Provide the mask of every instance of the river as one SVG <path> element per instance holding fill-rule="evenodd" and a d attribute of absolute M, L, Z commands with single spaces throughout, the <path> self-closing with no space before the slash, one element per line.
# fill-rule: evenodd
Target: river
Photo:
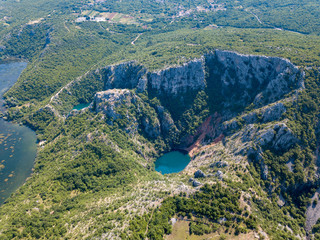
<path fill-rule="evenodd" d="M 36 134 L 30 129 L 24 126 L 5 121 L 0 117 L 0 205 L 20 186 L 24 183 L 26 179 L 30 176 L 36 155 L 37 146 L 36 145 Z M 12 63 L 0 64 L 0 111 L 4 111 L 2 96 L 18 79 L 22 71 L 26 68 L 27 64 L 23 62 L 16 62 Z"/>

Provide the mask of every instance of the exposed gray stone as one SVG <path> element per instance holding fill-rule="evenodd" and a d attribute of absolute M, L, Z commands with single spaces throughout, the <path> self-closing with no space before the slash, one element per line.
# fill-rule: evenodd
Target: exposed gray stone
<path fill-rule="evenodd" d="M 276 137 L 276 138 L 273 145 L 275 149 L 279 150 L 282 149 L 287 149 L 291 147 L 293 145 L 298 142 L 298 140 L 294 135 L 292 131 L 284 123 L 280 123 L 275 125 L 274 130 L 277 132 Z"/>
<path fill-rule="evenodd" d="M 202 185 L 199 181 L 195 180 L 193 180 L 192 185 L 193 183 L 193 187 L 197 187 L 201 185 Z"/>
<path fill-rule="evenodd" d="M 288 168 L 289 172 L 293 172 L 294 170 L 294 161 L 295 160 L 291 159 L 286 163 L 286 165 Z"/>
<path fill-rule="evenodd" d="M 174 122 L 169 112 L 166 110 L 161 106 L 157 106 L 157 111 L 158 115 L 161 125 L 161 130 L 164 135 L 170 134 L 168 133 L 171 131 L 177 131 L 177 127 L 176 127 Z"/>
<path fill-rule="evenodd" d="M 109 90 L 101 92 L 96 93 L 95 98 L 94 96 L 95 110 L 98 112 L 102 112 L 106 114 L 106 115 L 114 120 L 119 118 L 122 116 L 114 110 L 123 104 L 128 105 L 134 102 L 135 102 L 135 96 L 127 89 L 111 89 L 113 90 Z"/>
<path fill-rule="evenodd" d="M 240 127 L 239 122 L 238 124 L 237 120 L 233 120 L 231 121 L 227 121 L 222 124 L 222 130 L 226 132 L 230 132 L 234 130 L 238 130 Z"/>
<path fill-rule="evenodd" d="M 152 121 L 149 118 L 145 117 L 144 117 L 142 121 L 142 123 L 144 130 L 147 134 L 149 137 L 154 138 L 158 137 L 160 134 L 160 123 L 158 119 L 157 118 Z"/>
<path fill-rule="evenodd" d="M 286 94 L 290 92 L 294 89 L 303 88 L 303 74 L 300 70 L 287 60 L 281 58 L 261 56 L 244 55 L 233 52 L 216 50 L 214 55 L 207 55 L 206 58 L 207 66 L 217 77 L 211 80 L 215 83 L 220 86 L 222 95 L 225 99 L 224 104 L 226 107 L 231 106 L 235 103 L 240 106 L 244 107 L 252 103 L 256 106 L 262 106 L 280 99 Z"/>
<path fill-rule="evenodd" d="M 261 165 L 261 173 L 262 175 L 261 176 L 263 180 L 267 180 L 269 171 L 268 170 L 268 166 L 266 165 L 262 162 Z"/>
<path fill-rule="evenodd" d="M 272 121 L 279 120 L 283 114 L 284 113 L 286 112 L 286 109 L 283 103 L 280 102 L 280 103 L 275 104 L 269 107 L 264 109 L 262 112 L 262 121 L 264 122 L 268 122 Z"/>
<path fill-rule="evenodd" d="M 253 124 L 248 124 L 250 125 L 247 125 L 243 131 L 241 138 L 241 139 L 243 142 L 247 142 L 252 141 L 256 133 L 257 129 Z"/>
<path fill-rule="evenodd" d="M 224 161 L 218 161 L 216 164 L 217 167 L 219 168 L 223 168 L 228 166 L 229 165 L 228 162 Z"/>
<path fill-rule="evenodd" d="M 197 170 L 194 174 L 194 177 L 197 178 L 205 178 L 206 177 L 206 173 L 205 175 L 201 170 Z"/>
<path fill-rule="evenodd" d="M 261 109 L 262 110 L 256 110 L 252 111 L 249 113 L 242 116 L 242 118 L 245 124 L 251 124 L 256 123 L 260 121 L 259 119 L 264 123 L 273 121 L 280 120 L 282 116 L 286 111 L 286 109 L 283 103 L 282 102 L 278 102 L 278 103 L 272 105 Z M 259 113 L 259 118 L 258 116 Z"/>
<path fill-rule="evenodd" d="M 219 224 L 222 224 L 228 220 L 224 217 L 218 219 Z"/>
<path fill-rule="evenodd" d="M 151 89 L 157 90 L 157 94 L 168 94 L 172 96 L 176 95 L 179 93 L 185 93 L 188 91 L 194 91 L 202 89 L 205 87 L 205 83 L 204 58 L 200 58 L 186 63 L 181 66 L 171 67 L 159 71 L 148 73 L 148 83 Z"/>
<path fill-rule="evenodd" d="M 251 124 L 257 122 L 258 118 L 257 117 L 257 113 L 255 112 L 250 112 L 250 113 L 243 116 L 242 118 L 246 124 Z"/>
<path fill-rule="evenodd" d="M 284 206 L 286 202 L 284 198 L 280 192 L 279 198 L 277 202 L 277 203 L 279 207 L 283 207 Z"/>
<path fill-rule="evenodd" d="M 307 232 L 311 231 L 313 226 L 317 223 L 318 219 L 320 219 L 320 200 L 319 202 L 320 194 L 320 188 L 318 188 L 310 200 L 311 200 L 311 204 L 308 204 L 307 210 L 306 213 L 306 230 Z"/>
<path fill-rule="evenodd" d="M 267 128 L 269 129 L 264 129 L 259 132 L 258 131 L 258 136 L 256 137 L 257 141 L 258 144 L 262 146 L 264 146 L 271 143 L 272 142 L 274 138 L 276 133 L 275 132 L 273 129 L 274 128 Z"/>
<path fill-rule="evenodd" d="M 171 218 L 170 221 L 173 226 L 177 221 L 177 219 L 175 218 Z"/>
<path fill-rule="evenodd" d="M 261 130 L 256 133 L 255 140 L 259 145 L 264 146 L 268 145 L 276 149 L 277 150 L 283 150 L 288 149 L 296 143 L 298 142 L 298 140 L 294 135 L 292 131 L 288 128 L 286 124 L 281 122 L 281 123 L 276 124 Z"/>
<path fill-rule="evenodd" d="M 101 75 L 105 77 L 105 89 L 122 88 L 131 89 L 136 88 L 139 83 L 139 88 L 141 91 L 144 87 L 145 89 L 146 82 L 145 84 L 143 79 L 142 81 L 141 79 L 146 72 L 146 69 L 141 65 L 133 61 L 129 61 L 131 62 L 126 62 L 106 67 Z"/>
<path fill-rule="evenodd" d="M 110 89 L 105 91 L 96 93 L 94 100 L 95 111 L 99 112 L 103 112 L 109 119 L 108 123 L 113 125 L 113 121 L 120 118 L 128 118 L 128 123 L 126 127 L 126 132 L 130 134 L 130 135 L 138 131 L 138 127 L 144 131 L 148 137 L 153 138 L 157 138 L 160 134 L 160 123 L 158 118 L 139 114 L 140 110 L 144 105 L 143 101 L 136 95 L 127 89 Z M 130 114 L 128 113 L 130 105 L 133 105 L 137 108 L 134 114 Z M 122 111 L 120 115 L 119 110 L 120 106 L 126 109 L 125 116 Z M 155 115 L 156 115 L 155 111 L 153 110 Z M 140 121 L 137 121 L 139 117 Z M 140 122 L 142 124 L 137 124 Z"/>
<path fill-rule="evenodd" d="M 221 180 L 223 179 L 223 175 L 224 175 L 222 171 L 218 170 L 216 174 L 216 177 Z"/>
<path fill-rule="evenodd" d="M 140 77 L 137 87 L 137 92 L 140 93 L 145 91 L 147 87 L 147 79 L 146 77 L 142 77 L 141 79 Z"/>

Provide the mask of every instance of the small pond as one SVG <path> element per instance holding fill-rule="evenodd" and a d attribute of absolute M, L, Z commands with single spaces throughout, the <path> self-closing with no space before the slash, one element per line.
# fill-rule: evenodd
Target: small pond
<path fill-rule="evenodd" d="M 180 172 L 189 164 L 190 160 L 190 156 L 179 151 L 174 151 L 167 153 L 162 156 L 156 160 L 155 165 L 155 170 L 162 173 L 163 174 L 176 173 Z"/>
<path fill-rule="evenodd" d="M 79 104 L 73 107 L 73 110 L 81 110 L 87 107 L 89 107 L 90 103 L 83 103 Z"/>

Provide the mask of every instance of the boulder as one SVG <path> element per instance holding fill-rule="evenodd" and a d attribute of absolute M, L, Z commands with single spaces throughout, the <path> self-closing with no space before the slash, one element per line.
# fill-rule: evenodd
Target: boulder
<path fill-rule="evenodd" d="M 198 170 L 194 173 L 194 177 L 197 178 L 205 178 L 206 176 L 207 175 L 200 170 Z"/>
<path fill-rule="evenodd" d="M 261 165 L 261 176 L 263 180 L 267 180 L 269 171 L 268 168 L 269 167 L 262 162 Z"/>
<path fill-rule="evenodd" d="M 227 167 L 229 164 L 225 161 L 218 161 L 215 165 L 219 168 Z"/>
<path fill-rule="evenodd" d="M 218 170 L 215 176 L 219 179 L 222 180 L 223 179 L 223 175 L 224 175 L 222 171 L 219 170 L 219 172 Z"/>
<path fill-rule="evenodd" d="M 194 179 L 192 183 L 193 187 L 198 187 L 198 186 L 202 185 L 199 181 L 195 180 Z"/>

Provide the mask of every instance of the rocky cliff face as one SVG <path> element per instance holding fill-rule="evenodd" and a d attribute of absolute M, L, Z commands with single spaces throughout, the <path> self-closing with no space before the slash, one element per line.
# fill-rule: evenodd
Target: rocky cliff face
<path fill-rule="evenodd" d="M 217 51 L 213 54 L 189 62 L 183 65 L 169 68 L 154 72 L 149 72 L 134 62 L 125 63 L 100 70 L 101 76 L 104 76 L 105 88 L 109 90 L 97 93 L 94 98 L 95 111 L 102 112 L 106 115 L 109 124 L 118 119 L 126 119 L 126 131 L 133 133 L 141 132 L 151 139 L 162 137 L 166 141 L 173 136 L 180 138 L 180 145 L 174 147 L 186 149 L 195 155 L 200 147 L 220 141 L 224 139 L 228 139 L 225 143 L 235 156 L 239 154 L 245 156 L 254 153 L 256 159 L 261 162 L 262 174 L 265 179 L 268 175 L 268 167 L 263 164 L 262 149 L 271 148 L 277 151 L 286 151 L 299 141 L 287 125 L 284 116 L 287 101 L 294 101 L 294 96 L 281 101 L 282 97 L 290 92 L 294 93 L 303 87 L 303 72 L 285 59 L 245 55 L 224 51 Z M 184 135 L 183 128 L 179 119 L 172 119 L 172 113 L 166 100 L 173 96 L 188 98 L 188 94 L 192 91 L 197 92 L 204 89 L 208 96 L 223 107 L 219 114 L 212 114 L 198 129 L 193 136 Z M 128 88 L 132 88 L 139 92 L 146 91 L 153 96 L 158 96 L 161 102 L 156 105 L 144 101 Z M 254 106 L 251 111 L 237 116 L 232 110 L 233 103 L 237 105 L 240 111 L 250 104 Z M 174 101 L 168 104 L 178 105 L 186 111 L 191 107 Z M 266 124 L 262 129 L 259 124 Z M 165 101 L 160 99 L 165 96 Z"/>
<path fill-rule="evenodd" d="M 116 109 L 120 107 L 130 107 L 131 104 L 135 104 L 136 100 L 137 102 L 137 97 L 128 90 L 126 89 L 112 89 L 114 90 L 109 90 L 101 92 L 96 93 L 94 99 L 94 103 L 95 111 L 99 112 L 103 112 L 108 117 L 114 120 L 115 120 L 121 117 L 121 114 L 117 113 Z"/>
<path fill-rule="evenodd" d="M 202 126 L 201 130 L 196 131 L 197 135 L 190 138 L 184 135 L 182 139 L 192 139 L 202 144 L 198 137 L 214 139 L 222 134 L 226 136 L 242 130 L 244 126 L 257 123 L 267 123 L 281 120 L 283 115 L 286 111 L 285 103 L 281 101 L 275 102 L 291 92 L 295 92 L 303 87 L 303 73 L 287 60 L 273 57 L 243 55 L 232 52 L 216 50 L 214 53 L 208 54 L 199 59 L 195 59 L 180 66 L 173 66 L 159 71 L 149 72 L 144 67 L 133 61 L 105 67 L 88 73 L 68 85 L 53 98 L 57 102 L 62 102 L 58 95 L 65 92 L 69 99 L 74 99 L 77 92 L 89 94 L 95 91 L 98 92 L 92 98 L 95 111 L 104 113 L 107 117 L 110 124 L 119 119 L 126 119 L 125 124 L 135 127 L 134 133 L 141 129 L 151 138 L 156 138 L 160 136 L 167 137 L 172 134 L 178 136 L 183 130 L 183 123 L 179 118 L 183 112 L 187 112 L 194 104 L 195 95 L 202 90 L 207 94 L 209 103 L 220 112 L 220 121 L 213 121 L 206 127 Z M 282 123 L 277 127 L 264 128 L 266 132 L 254 129 L 254 137 L 245 141 L 258 142 L 262 146 L 265 141 L 276 149 L 287 148 L 296 142 L 290 129 Z M 145 102 L 133 92 L 127 89 L 133 89 L 137 92 L 148 92 L 149 98 L 157 97 L 161 102 L 155 105 Z M 251 104 L 252 111 L 233 118 Z M 178 117 L 172 109 L 178 109 L 182 112 Z M 90 99 L 87 95 L 80 97 Z M 203 131 L 209 132 L 203 135 Z M 191 146 L 186 146 L 180 146 L 186 148 Z"/>
<path fill-rule="evenodd" d="M 171 95 L 183 94 L 189 91 L 197 91 L 205 88 L 205 72 L 204 59 L 200 58 L 186 63 L 181 66 L 175 66 L 153 72 L 149 72 L 142 66 L 135 62 L 126 62 L 116 65 L 106 67 L 100 70 L 101 75 L 105 85 L 105 89 L 121 88 L 120 89 L 126 88 L 129 89 L 137 88 L 141 92 L 146 90 L 151 91 L 155 90 L 157 95 Z"/>
<path fill-rule="evenodd" d="M 95 92 L 111 89 L 135 89 L 139 92 L 147 91 L 151 97 L 156 97 L 168 101 L 163 106 L 170 109 L 170 102 L 174 101 L 178 104 L 183 104 L 187 108 L 194 99 L 197 92 L 201 90 L 205 90 L 215 105 L 224 108 L 242 109 L 250 104 L 254 104 L 255 107 L 260 107 L 276 101 L 295 89 L 303 88 L 303 73 L 296 67 L 288 61 L 284 59 L 272 57 L 244 55 L 232 52 L 216 50 L 214 53 L 208 54 L 199 59 L 192 60 L 180 66 L 174 66 L 154 72 L 148 72 L 146 68 L 134 61 L 104 67 L 88 73 L 72 82 L 58 92 L 51 100 L 51 104 L 57 107 L 57 109 L 70 108 L 74 105 L 85 102 L 92 101 Z M 62 112 L 62 116 L 69 113 Z"/>
<path fill-rule="evenodd" d="M 129 89 L 136 88 L 139 82 L 142 77 L 146 72 L 146 69 L 142 66 L 136 63 L 137 62 L 130 61 L 132 62 L 125 62 L 117 65 L 109 66 L 103 69 L 101 69 L 101 74 L 105 85 L 105 89 L 121 88 L 121 89 L 125 88 Z"/>
<path fill-rule="evenodd" d="M 233 148 L 235 153 L 247 154 L 251 153 L 252 148 L 258 149 L 259 148 L 272 148 L 276 150 L 286 150 L 299 141 L 294 135 L 291 129 L 287 126 L 285 122 L 280 122 L 273 124 L 268 124 L 265 128 L 261 129 L 253 124 L 250 124 L 246 126 L 241 130 L 235 134 L 232 135 L 233 138 L 241 137 L 238 139 L 241 141 L 240 144 L 229 147 Z"/>
<path fill-rule="evenodd" d="M 141 98 L 128 89 L 111 89 L 96 93 L 94 99 L 94 104 L 93 104 L 95 112 L 102 112 L 106 116 L 106 120 L 108 124 L 113 125 L 118 119 L 118 124 L 125 129 L 127 133 L 135 134 L 139 131 L 145 134 L 150 138 L 157 138 L 160 134 L 160 122 L 155 110 L 156 109 L 151 108 L 148 103 L 143 102 Z M 163 122 L 162 118 L 160 118 Z"/>
<path fill-rule="evenodd" d="M 243 107 L 253 103 L 257 108 L 280 99 L 286 94 L 295 89 L 303 88 L 303 74 L 300 70 L 287 60 L 273 57 L 257 56 L 237 54 L 233 52 L 216 50 L 215 54 L 207 55 L 206 58 L 206 64 L 208 69 L 209 75 L 207 82 L 210 90 L 218 88 L 219 90 L 213 92 L 221 98 L 219 101 L 223 103 L 224 107 L 228 107 L 236 103 L 236 106 Z"/>
<path fill-rule="evenodd" d="M 231 133 L 233 131 L 239 130 L 242 124 L 266 123 L 269 122 L 274 121 L 278 121 L 282 118 L 284 113 L 286 112 L 286 108 L 283 102 L 279 101 L 280 102 L 273 103 L 261 108 L 252 110 L 251 112 L 247 113 L 241 115 L 236 118 L 233 118 L 224 122 L 223 121 L 222 127 L 223 131 L 227 133 Z"/>
<path fill-rule="evenodd" d="M 156 72 L 152 72 L 147 74 L 148 88 L 149 91 L 156 91 L 160 95 L 165 94 L 163 95 L 175 96 L 186 93 L 189 91 L 198 91 L 205 88 L 205 73 L 204 58 L 200 58 L 202 59 L 197 59 L 184 64 L 181 66 L 167 68 Z"/>

